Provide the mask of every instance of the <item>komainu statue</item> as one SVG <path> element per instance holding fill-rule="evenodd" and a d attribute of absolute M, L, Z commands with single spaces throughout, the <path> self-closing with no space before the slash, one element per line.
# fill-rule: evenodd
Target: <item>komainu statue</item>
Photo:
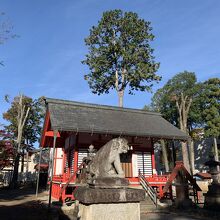
<path fill-rule="evenodd" d="M 120 154 L 125 153 L 129 150 L 128 141 L 124 138 L 115 138 L 110 141 L 103 146 L 96 154 L 88 165 L 89 173 L 90 174 L 92 178 L 107 177 L 116 177 L 123 178 L 126 176 L 125 175 L 122 169 L 120 161 Z"/>

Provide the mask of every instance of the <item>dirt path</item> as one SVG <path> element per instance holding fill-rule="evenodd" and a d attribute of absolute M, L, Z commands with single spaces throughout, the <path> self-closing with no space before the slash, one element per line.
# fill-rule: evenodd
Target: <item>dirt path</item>
<path fill-rule="evenodd" d="M 13 219 L 20 220 L 36 220 L 44 220 L 51 219 L 51 214 L 49 213 L 45 203 L 47 201 L 47 197 L 48 197 L 46 192 L 42 192 L 40 193 L 38 198 L 37 199 L 35 193 L 34 189 L 18 189 L 14 190 L 4 189 L 0 189 L 0 219 L 3 220 L 15 220 Z"/>

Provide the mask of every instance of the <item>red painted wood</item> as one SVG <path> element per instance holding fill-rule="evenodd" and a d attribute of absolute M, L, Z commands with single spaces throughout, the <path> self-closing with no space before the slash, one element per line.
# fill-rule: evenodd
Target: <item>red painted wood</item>
<path fill-rule="evenodd" d="M 49 112 L 47 109 L 46 113 L 44 125 L 42 134 L 41 143 L 40 142 L 42 148 L 43 147 L 47 147 L 45 145 L 45 141 L 46 137 L 45 134 L 48 129 L 49 131 L 49 123 L 50 119 Z"/>
<path fill-rule="evenodd" d="M 74 151 L 74 170 L 75 172 L 78 168 L 78 148 L 76 147 Z"/>
<path fill-rule="evenodd" d="M 46 137 L 54 137 L 54 131 L 46 131 L 45 134 Z M 57 138 L 60 138 L 60 134 L 61 133 L 57 132 Z"/>

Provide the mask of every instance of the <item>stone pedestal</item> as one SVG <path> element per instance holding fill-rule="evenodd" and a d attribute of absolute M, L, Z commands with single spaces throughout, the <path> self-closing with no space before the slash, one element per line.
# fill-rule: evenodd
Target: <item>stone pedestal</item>
<path fill-rule="evenodd" d="M 79 214 L 80 220 L 140 220 L 140 203 L 111 203 L 109 204 L 92 204 L 88 205 L 82 204 L 79 205 Z"/>
<path fill-rule="evenodd" d="M 182 172 L 178 172 L 178 174 L 176 178 L 176 185 L 175 183 L 176 189 L 176 195 L 175 206 L 179 208 L 187 208 L 192 206 L 192 201 L 189 197 L 188 181 L 187 180 L 183 174 Z"/>
<path fill-rule="evenodd" d="M 212 155 L 210 160 L 205 163 L 206 166 L 209 166 L 209 172 L 211 175 L 213 181 L 212 181 L 211 185 L 208 186 L 208 191 L 205 195 L 204 193 L 205 198 L 204 207 L 211 210 L 220 211 L 220 174 L 219 170 L 220 162 L 214 160 L 214 156 Z"/>
<path fill-rule="evenodd" d="M 208 187 L 209 189 L 207 193 L 203 195 L 205 196 L 205 197 L 204 208 L 205 208 L 217 211 L 220 211 L 220 184 L 213 184 Z"/>
<path fill-rule="evenodd" d="M 124 187 L 127 183 L 127 180 L 117 178 L 115 179 L 108 179 L 99 179 L 93 182 L 93 184 L 88 187 L 79 187 L 75 190 L 74 194 L 75 198 L 79 201 L 79 214 L 80 220 L 140 220 L 140 201 L 143 201 L 145 198 L 145 194 L 144 190 L 140 189 L 136 189 Z"/>

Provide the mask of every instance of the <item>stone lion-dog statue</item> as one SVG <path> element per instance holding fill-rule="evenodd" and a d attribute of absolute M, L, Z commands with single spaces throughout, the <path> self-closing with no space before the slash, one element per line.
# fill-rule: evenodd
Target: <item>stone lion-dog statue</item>
<path fill-rule="evenodd" d="M 124 178 L 125 176 L 124 172 L 122 169 L 120 161 L 120 154 L 125 153 L 129 150 L 128 141 L 124 138 L 115 138 L 106 143 L 103 147 L 100 148 L 92 160 L 89 164 L 89 172 L 92 178 L 103 177 L 115 177 Z"/>

